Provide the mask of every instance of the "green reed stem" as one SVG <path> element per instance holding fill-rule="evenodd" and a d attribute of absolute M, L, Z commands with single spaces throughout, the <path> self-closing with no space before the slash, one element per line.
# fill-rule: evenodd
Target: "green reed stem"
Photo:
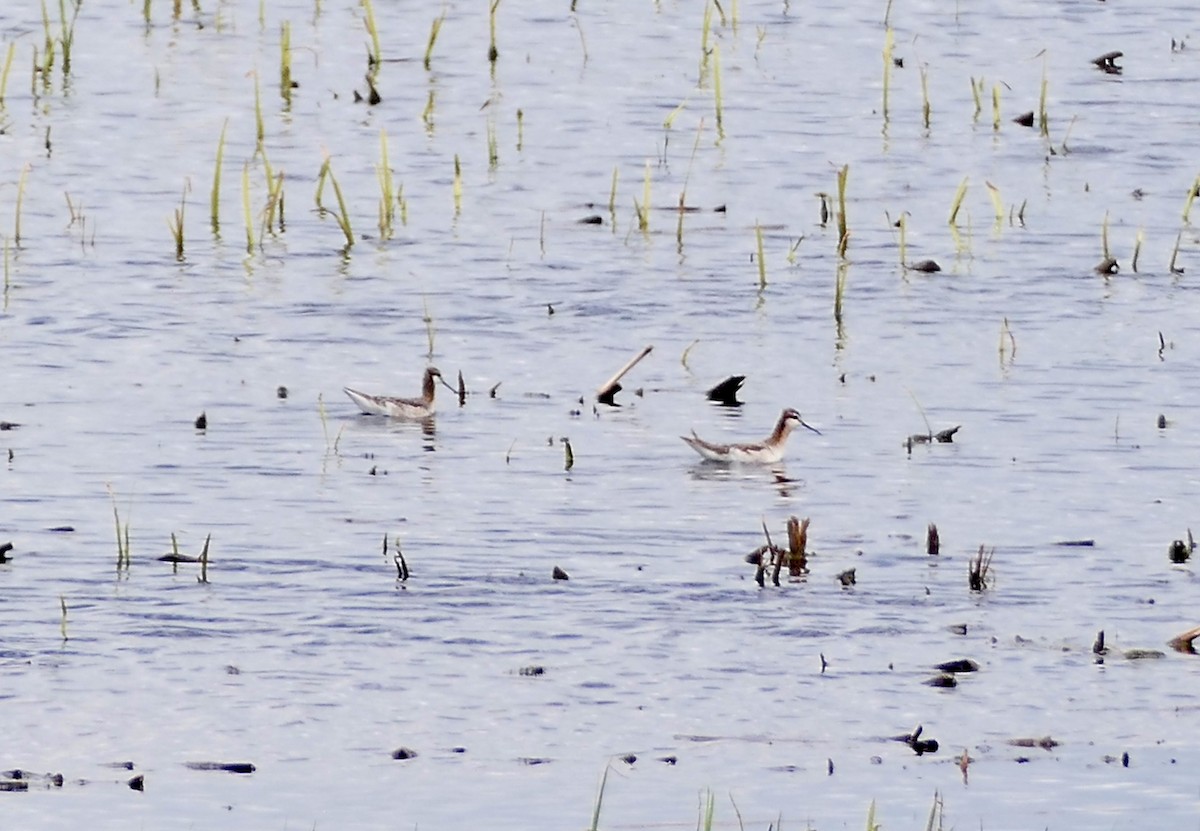
<path fill-rule="evenodd" d="M 838 227 L 838 255 L 844 259 L 848 246 L 849 233 L 846 211 L 846 190 L 849 167 L 847 163 L 837 172 L 837 187 L 838 209 L 837 221 Z"/>
<path fill-rule="evenodd" d="M 210 221 L 213 234 L 219 236 L 219 221 L 220 191 L 224 152 L 228 122 L 228 117 L 223 124 L 218 143 L 210 200 Z"/>
<path fill-rule="evenodd" d="M 253 220 L 251 208 L 249 162 L 243 164 L 242 179 L 242 196 L 243 212 L 247 242 L 247 254 L 253 254 L 255 244 Z"/>
<path fill-rule="evenodd" d="M 724 135 L 723 126 L 723 113 L 722 90 L 720 56 L 720 52 L 719 45 L 714 45 L 712 52 L 713 62 L 713 81 L 716 121 L 718 140 L 723 139 Z"/>
<path fill-rule="evenodd" d="M 463 187 L 462 178 L 462 168 L 459 156 L 455 153 L 454 162 L 453 195 L 455 214 L 456 216 L 460 214 L 461 210 Z"/>
<path fill-rule="evenodd" d="M 431 59 L 435 44 L 446 16 L 445 11 L 441 15 L 433 20 L 425 51 L 423 64 L 426 71 L 430 71 L 431 67 Z"/>
<path fill-rule="evenodd" d="M 6 90 L 8 79 L 15 54 L 16 46 L 15 40 L 9 43 L 9 45 L 2 69 L 0 72 L 0 108 L 4 105 L 6 94 Z"/>
<path fill-rule="evenodd" d="M 291 108 L 293 84 L 291 69 L 291 29 L 290 22 L 285 21 L 281 24 L 280 45 L 280 94 L 284 101 L 287 108 Z"/>
<path fill-rule="evenodd" d="M 498 57 L 498 53 L 496 35 L 496 23 L 497 13 L 501 0 L 492 0 L 489 5 L 489 27 L 490 43 L 488 53 L 488 61 L 494 64 Z"/>
<path fill-rule="evenodd" d="M 387 135 L 386 130 L 380 129 L 380 163 L 377 169 L 377 177 L 380 185 L 381 195 L 379 206 L 379 228 L 382 239 L 389 239 L 393 236 L 396 202 L 393 174 L 389 163 Z"/>
<path fill-rule="evenodd" d="M 957 190 L 953 200 L 950 214 L 948 220 L 948 225 L 955 226 L 957 223 L 957 217 L 961 206 L 967 192 L 969 177 L 964 177 Z"/>
<path fill-rule="evenodd" d="M 885 125 L 889 118 L 889 97 L 891 69 L 893 64 L 894 30 L 888 27 L 885 32 L 885 42 L 882 55 L 883 59 L 882 106 L 882 115 Z"/>
<path fill-rule="evenodd" d="M 371 40 L 371 52 L 368 59 L 369 73 L 372 77 L 376 75 L 381 64 L 381 48 L 379 35 L 373 8 L 372 0 L 361 0 L 364 11 L 364 23 Z"/>

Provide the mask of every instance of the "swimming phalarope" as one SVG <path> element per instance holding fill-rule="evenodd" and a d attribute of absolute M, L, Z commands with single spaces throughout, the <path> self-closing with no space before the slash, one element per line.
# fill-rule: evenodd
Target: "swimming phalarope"
<path fill-rule="evenodd" d="M 435 413 L 435 379 L 443 379 L 440 371 L 434 367 L 428 367 L 424 373 L 421 396 L 417 398 L 404 398 L 372 395 L 360 392 L 348 387 L 344 388 L 346 394 L 365 414 L 386 416 L 401 419 L 418 420 L 428 418 Z"/>
<path fill-rule="evenodd" d="M 790 433 L 797 425 L 802 426 L 819 434 L 819 431 L 804 422 L 797 410 L 790 408 L 783 410 L 770 436 L 761 443 L 721 444 L 711 443 L 699 438 L 694 431 L 691 437 L 684 436 L 680 437 L 706 460 L 731 463 L 746 463 L 771 464 L 779 461 L 783 456 L 786 442 Z"/>

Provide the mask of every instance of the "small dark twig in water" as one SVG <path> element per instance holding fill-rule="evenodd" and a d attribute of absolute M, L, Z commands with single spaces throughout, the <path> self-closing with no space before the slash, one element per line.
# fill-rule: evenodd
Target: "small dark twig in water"
<path fill-rule="evenodd" d="M 981 545 L 976 555 L 969 563 L 969 586 L 971 591 L 983 591 L 988 588 L 988 580 L 991 564 L 995 549 L 988 551 Z"/>
<path fill-rule="evenodd" d="M 927 553 L 932 556 L 938 555 L 940 551 L 940 539 L 938 530 L 936 524 L 929 523 L 927 531 L 927 539 L 926 541 Z"/>

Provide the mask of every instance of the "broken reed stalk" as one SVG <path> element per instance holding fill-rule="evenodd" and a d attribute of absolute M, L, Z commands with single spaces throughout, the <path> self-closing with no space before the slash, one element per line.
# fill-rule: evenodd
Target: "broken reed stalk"
<path fill-rule="evenodd" d="M 896 224 L 899 232 L 899 259 L 902 270 L 907 270 L 906 245 L 906 215 L 903 211 L 900 215 Z"/>
<path fill-rule="evenodd" d="M 995 224 L 998 229 L 1001 226 L 1004 218 L 1004 208 L 999 189 L 989 181 L 984 180 L 993 205 L 995 220 Z"/>
<path fill-rule="evenodd" d="M 371 39 L 371 50 L 368 57 L 369 77 L 374 78 L 381 64 L 381 48 L 379 35 L 371 0 L 360 0 L 364 10 L 364 25 Z"/>
<path fill-rule="evenodd" d="M 354 238 L 347 207 L 342 192 L 331 167 L 331 158 L 327 156 L 322 165 L 319 175 L 317 198 L 318 207 L 320 207 L 320 199 L 321 189 L 327 177 L 333 189 L 338 205 L 338 211 L 335 215 L 335 219 L 346 240 L 346 249 L 352 247 L 354 243 Z"/>
<path fill-rule="evenodd" d="M 431 70 L 431 59 L 434 47 L 446 16 L 445 10 L 441 15 L 433 20 L 424 55 L 423 63 L 424 67 L 427 72 Z"/>
<path fill-rule="evenodd" d="M 286 21 L 281 23 L 280 42 L 280 94 L 285 103 L 285 110 L 292 106 L 292 94 L 293 84 L 291 74 L 291 31 L 290 22 Z"/>
<path fill-rule="evenodd" d="M 713 64 L 713 84 L 715 104 L 715 112 L 718 142 L 724 138 L 723 121 L 723 111 L 722 90 L 719 45 L 714 45 L 712 50 Z"/>
<path fill-rule="evenodd" d="M 607 403 L 611 403 L 611 397 L 619 390 L 619 381 L 653 350 L 653 345 L 648 345 L 628 361 L 610 378 L 596 389 L 596 399 L 603 401 L 607 398 Z"/>
<path fill-rule="evenodd" d="M 967 191 L 969 177 L 964 177 L 956 192 L 947 224 L 953 226 L 957 225 L 957 216 Z"/>
<path fill-rule="evenodd" d="M 1173 274 L 1182 274 L 1184 270 L 1180 267 L 1177 267 L 1177 260 L 1182 237 L 1182 229 L 1178 234 L 1173 249 L 1169 264 L 1169 272 Z"/>
<path fill-rule="evenodd" d="M 210 219 L 212 231 L 215 236 L 219 236 L 219 218 L 220 190 L 226 134 L 229 121 L 227 117 L 223 124 L 218 143 L 210 201 Z"/>
<path fill-rule="evenodd" d="M 759 283 L 760 289 L 765 289 L 767 284 L 763 237 L 762 227 L 756 219 L 755 231 L 756 235 L 757 254 L 757 258 L 759 277 Z"/>
<path fill-rule="evenodd" d="M 459 156 L 455 153 L 454 160 L 453 195 L 454 211 L 456 216 L 461 213 L 462 192 L 462 171 Z"/>
<path fill-rule="evenodd" d="M 1138 263 L 1140 252 L 1144 239 L 1143 229 L 1139 228 L 1135 237 L 1135 243 L 1133 249 L 1131 264 L 1131 269 L 1135 274 L 1138 270 Z"/>
<path fill-rule="evenodd" d="M 397 202 L 395 196 L 394 180 L 389 161 L 387 135 L 386 130 L 381 128 L 380 133 L 380 163 L 377 169 L 377 177 L 379 182 L 381 193 L 379 205 L 379 227 L 381 238 L 385 240 L 390 239 L 394 232 L 394 221 Z"/>
<path fill-rule="evenodd" d="M 702 81 L 707 69 L 709 57 L 711 52 L 709 44 L 713 11 L 713 3 L 706 0 L 702 22 L 701 39 L 701 58 L 699 70 L 700 81 Z"/>
<path fill-rule="evenodd" d="M 848 244 L 848 226 L 846 212 L 846 193 L 849 165 L 845 164 L 837 172 L 837 188 L 838 210 L 837 218 L 838 232 L 838 256 L 845 259 Z"/>
<path fill-rule="evenodd" d="M 498 51 L 496 43 L 496 21 L 497 13 L 501 0 L 492 0 L 489 4 L 489 29 L 490 43 L 488 53 L 488 59 L 490 63 L 494 64 L 498 57 Z"/>
<path fill-rule="evenodd" d="M 808 530 L 810 523 L 810 517 L 802 520 L 795 516 L 790 516 L 787 525 L 787 531 L 789 544 L 788 559 L 789 577 L 799 577 L 808 572 L 806 547 Z"/>
<path fill-rule="evenodd" d="M 1194 201 L 1200 194 L 1200 176 L 1198 176 L 1193 183 L 1191 188 L 1188 193 L 1182 215 L 1182 219 L 1185 224 L 1189 223 L 1190 211 Z M 0 86 L 0 93 L 2 93 L 2 86 Z"/>
<path fill-rule="evenodd" d="M 199 583 L 206 584 L 209 582 L 207 573 L 208 561 L 209 547 L 211 539 L 211 532 L 206 537 L 203 548 L 199 557 L 199 561 L 201 569 L 201 573 L 197 578 Z"/>
<path fill-rule="evenodd" d="M 247 243 L 247 253 L 252 255 L 255 245 L 253 219 L 251 207 L 250 188 L 249 161 L 243 164 L 242 179 L 242 191 L 243 214 L 245 226 Z"/>
<path fill-rule="evenodd" d="M 981 98 L 984 85 L 984 79 L 980 78 L 978 83 L 972 75 L 970 82 L 974 107 L 972 121 L 977 123 L 982 110 L 982 103 Z"/>
<path fill-rule="evenodd" d="M 882 55 L 883 59 L 882 102 L 882 115 L 885 128 L 889 118 L 889 105 L 890 77 L 893 60 L 894 32 L 889 25 L 885 31 L 885 42 Z"/>
<path fill-rule="evenodd" d="M 567 473 L 572 470 L 574 463 L 574 454 L 568 437 L 562 437 L 561 442 L 564 448 L 564 469 Z"/>
<path fill-rule="evenodd" d="M 173 213 L 173 217 L 167 220 L 175 243 L 175 255 L 178 262 L 184 262 L 184 224 L 186 204 L 186 196 L 190 189 L 190 180 L 186 180 L 182 191 L 180 205 Z"/>
<path fill-rule="evenodd" d="M 993 123 L 993 130 L 998 132 L 1000 128 L 1000 86 L 997 84 L 993 86 L 992 95 Z"/>
<path fill-rule="evenodd" d="M 516 112 L 517 134 L 516 149 L 519 154 L 523 148 L 523 125 L 524 117 L 522 108 L 518 108 Z"/>
<path fill-rule="evenodd" d="M 923 103 L 922 108 L 923 122 L 925 130 L 929 131 L 931 124 L 931 107 L 928 89 L 928 64 L 921 64 L 919 69 Z"/>
<path fill-rule="evenodd" d="M 931 556 L 935 556 L 939 554 L 940 550 L 940 536 L 936 524 L 930 522 L 927 527 L 927 533 L 926 544 L 927 554 Z"/>
<path fill-rule="evenodd" d="M 64 595 L 60 594 L 60 605 L 61 609 L 60 630 L 62 639 L 64 642 L 68 640 L 67 621 L 67 606 Z"/>
<path fill-rule="evenodd" d="M 1108 211 L 1106 211 L 1102 222 L 1102 255 L 1104 260 L 1107 261 L 1111 259 L 1108 235 L 1109 217 Z"/>

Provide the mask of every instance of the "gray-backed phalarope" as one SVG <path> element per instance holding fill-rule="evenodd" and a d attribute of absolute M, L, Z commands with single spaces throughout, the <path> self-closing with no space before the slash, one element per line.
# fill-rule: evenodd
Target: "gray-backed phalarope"
<path fill-rule="evenodd" d="M 421 396 L 417 398 L 405 398 L 371 395 L 347 387 L 343 389 L 347 395 L 365 414 L 386 416 L 399 419 L 418 420 L 428 418 L 435 413 L 435 379 L 443 379 L 440 371 L 434 367 L 428 367 L 424 373 Z"/>
<path fill-rule="evenodd" d="M 698 437 L 693 430 L 692 437 L 684 436 L 680 437 L 706 460 L 730 463 L 772 464 L 779 461 L 783 456 L 786 442 L 792 430 L 799 425 L 819 434 L 819 431 L 804 422 L 799 412 L 791 408 L 783 410 L 770 436 L 761 443 L 716 444 L 706 441 Z"/>

